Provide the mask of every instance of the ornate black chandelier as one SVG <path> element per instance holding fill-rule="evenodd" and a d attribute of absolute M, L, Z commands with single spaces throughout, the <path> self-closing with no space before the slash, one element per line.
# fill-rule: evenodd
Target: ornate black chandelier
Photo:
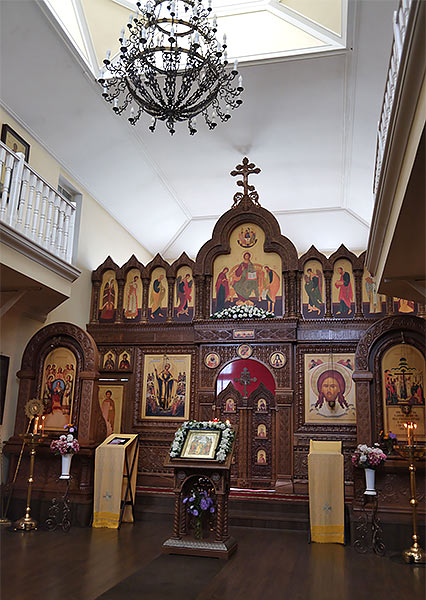
<path fill-rule="evenodd" d="M 122 50 L 115 61 L 110 61 L 111 51 L 107 52 L 99 82 L 103 86 L 103 99 L 112 104 L 115 114 L 127 113 L 130 124 L 135 125 L 144 112 L 153 117 L 149 129 L 155 131 L 157 120 L 164 121 L 170 133 L 175 134 L 175 122 L 187 121 L 190 134 L 196 134 L 196 117 L 201 114 L 210 129 L 215 129 L 218 119 L 225 122 L 231 117 L 230 112 L 241 104 L 242 76 L 239 74 L 237 87 L 231 84 L 238 75 L 236 60 L 232 68 L 227 68 L 226 35 L 223 36 L 223 44 L 216 39 L 216 17 L 209 23 L 211 0 L 207 9 L 203 5 L 201 0 L 149 0 L 144 7 L 137 1 L 138 13 L 129 17 L 127 38 L 123 27 L 119 41 Z"/>

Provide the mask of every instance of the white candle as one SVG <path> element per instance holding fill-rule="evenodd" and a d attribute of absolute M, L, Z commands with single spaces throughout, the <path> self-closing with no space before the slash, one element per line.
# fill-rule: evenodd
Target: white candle
<path fill-rule="evenodd" d="M 236 59 L 235 58 L 234 63 L 233 70 L 236 71 L 237 71 L 238 64 L 238 60 Z"/>
<path fill-rule="evenodd" d="M 242 77 L 240 74 L 238 81 L 238 87 L 242 87 Z"/>
<path fill-rule="evenodd" d="M 111 51 L 109 48 L 106 53 L 106 59 L 109 60 L 111 55 Z"/>

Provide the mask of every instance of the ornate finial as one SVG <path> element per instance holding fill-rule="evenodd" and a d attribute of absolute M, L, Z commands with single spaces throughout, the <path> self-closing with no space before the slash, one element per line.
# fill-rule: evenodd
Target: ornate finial
<path fill-rule="evenodd" d="M 242 160 L 242 164 L 237 165 L 235 170 L 231 171 L 231 176 L 242 176 L 242 180 L 237 181 L 237 185 L 243 187 L 245 193 L 237 192 L 233 198 L 234 201 L 233 208 L 237 206 L 242 201 L 249 203 L 251 202 L 260 207 L 259 201 L 258 203 L 259 196 L 253 185 L 249 185 L 248 180 L 248 176 L 252 174 L 258 174 L 261 172 L 261 168 L 255 167 L 255 163 L 249 163 L 247 156 Z"/>

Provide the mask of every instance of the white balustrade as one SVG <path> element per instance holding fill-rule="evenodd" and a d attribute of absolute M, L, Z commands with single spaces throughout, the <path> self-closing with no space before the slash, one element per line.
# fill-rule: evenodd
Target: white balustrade
<path fill-rule="evenodd" d="M 384 152 L 385 152 L 388 130 L 395 98 L 396 83 L 398 78 L 400 63 L 403 51 L 408 21 L 412 4 L 412 0 L 401 0 L 398 9 L 394 11 L 393 24 L 393 30 L 394 38 L 389 66 L 388 77 L 386 84 L 380 119 L 378 125 L 375 170 L 373 188 L 374 195 L 376 194 L 379 183 Z"/>
<path fill-rule="evenodd" d="M 0 141 L 0 221 L 41 248 L 46 250 L 70 264 L 72 263 L 72 256 L 75 215 L 76 206 L 66 199 L 27 164 L 23 153 L 15 153 Z"/>

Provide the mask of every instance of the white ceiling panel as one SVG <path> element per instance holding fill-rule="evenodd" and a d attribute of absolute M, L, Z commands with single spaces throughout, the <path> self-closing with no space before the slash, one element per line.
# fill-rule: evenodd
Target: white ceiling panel
<path fill-rule="evenodd" d="M 178 125 L 176 135 L 172 138 L 160 122 L 154 135 L 148 130 L 149 120 L 143 117 L 134 129 L 121 117 L 117 117 L 101 97 L 101 90 L 73 44 L 67 42 L 62 29 L 47 17 L 37 2 L 21 0 L 17 2 L 1 1 L 0 69 L 2 102 L 45 146 L 57 159 L 150 253 L 163 252 L 166 258 L 174 259 L 184 250 L 193 257 L 210 235 L 216 218 L 231 207 L 234 193 L 239 190 L 229 172 L 246 156 L 263 171 L 252 179 L 264 207 L 278 214 L 283 231 L 303 253 L 312 243 L 324 251 L 333 251 L 343 242 L 351 249 L 359 251 L 366 248 L 369 221 L 373 206 L 372 181 L 374 166 L 376 127 L 384 90 L 392 37 L 392 13 L 397 1 L 381 2 L 362 0 L 351 3 L 352 50 L 276 62 L 261 61 L 241 68 L 245 88 L 243 105 L 233 113 L 231 121 L 210 132 L 200 120 L 197 135 L 190 137 L 185 125 Z M 81 28 L 87 35 L 91 27 Z M 85 40 L 89 48 L 93 40 Z"/>

